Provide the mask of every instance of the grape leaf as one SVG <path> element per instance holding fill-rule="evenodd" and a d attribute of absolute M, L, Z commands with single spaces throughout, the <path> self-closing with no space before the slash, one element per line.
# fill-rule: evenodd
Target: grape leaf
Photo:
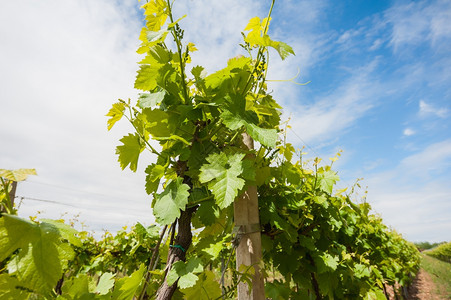
<path fill-rule="evenodd" d="M 157 86 L 157 79 L 159 72 L 159 70 L 162 65 L 158 64 L 154 64 L 150 65 L 146 64 L 142 64 L 144 65 L 141 65 L 136 78 L 134 87 L 137 89 L 145 91 L 150 91 L 154 90 Z"/>
<path fill-rule="evenodd" d="M 219 207 L 215 204 L 213 200 L 208 201 L 202 202 L 196 212 L 196 216 L 203 225 L 206 226 L 212 225 L 216 220 L 219 217 L 220 213 Z"/>
<path fill-rule="evenodd" d="M 161 178 L 163 178 L 166 169 L 164 166 L 156 164 L 151 164 L 146 168 L 145 173 L 147 174 L 146 179 L 146 192 L 150 195 L 151 193 L 156 192 L 160 183 Z"/>
<path fill-rule="evenodd" d="M 160 92 L 150 93 L 146 93 L 140 94 L 140 96 L 138 102 L 138 106 L 143 109 L 148 108 L 154 107 L 162 102 L 167 92 L 163 91 L 158 91 Z"/>
<path fill-rule="evenodd" d="M 41 221 L 46 223 L 51 224 L 57 228 L 62 238 L 68 241 L 73 245 L 80 247 L 84 246 L 83 245 L 80 239 L 80 238 L 77 237 L 78 231 L 72 227 L 64 223 L 64 221 L 60 220 L 42 219 Z"/>
<path fill-rule="evenodd" d="M 145 109 L 143 112 L 146 122 L 146 130 L 151 133 L 153 137 L 168 137 L 172 134 L 169 129 L 168 124 L 169 117 L 167 113 L 159 109 L 155 109 L 153 110 L 149 109 Z"/>
<path fill-rule="evenodd" d="M 145 147 L 140 138 L 137 134 L 130 134 L 124 137 L 120 141 L 124 144 L 116 147 L 116 154 L 119 154 L 118 160 L 123 171 L 129 164 L 130 170 L 136 172 L 137 168 L 138 160 L 140 154 L 144 149 Z"/>
<path fill-rule="evenodd" d="M 109 111 L 106 116 L 110 116 L 111 118 L 107 120 L 108 130 L 110 130 L 114 125 L 114 124 L 122 118 L 124 114 L 125 108 L 125 104 L 121 102 L 119 102 L 113 104 L 111 109 Z"/>
<path fill-rule="evenodd" d="M 149 43 L 145 46 L 151 47 L 163 41 L 165 41 L 164 40 L 169 32 L 170 31 L 164 30 L 160 30 L 158 31 L 147 31 L 146 37 L 148 42 Z"/>
<path fill-rule="evenodd" d="M 249 159 L 244 159 L 242 163 L 243 167 L 243 171 L 241 176 L 246 180 L 255 181 L 256 177 L 255 167 L 254 165 L 254 161 L 253 161 Z"/>
<path fill-rule="evenodd" d="M 179 177 L 174 181 L 170 182 L 162 193 L 157 195 L 156 198 L 155 204 L 153 208 L 153 212 L 158 222 L 163 225 L 170 224 L 178 217 L 180 216 L 180 209 L 184 210 L 187 203 L 188 203 L 189 191 L 189 186 L 183 183 L 183 179 Z"/>
<path fill-rule="evenodd" d="M 70 299 L 92 299 L 94 295 L 89 295 L 89 278 L 87 274 L 78 274 L 77 276 L 65 282 L 63 289 L 64 294 L 66 294 L 72 298 Z"/>
<path fill-rule="evenodd" d="M 330 194 L 332 193 L 333 187 L 335 183 L 339 180 L 339 176 L 334 171 L 328 170 L 330 171 L 324 171 L 320 173 L 320 171 L 317 175 L 320 189 Z"/>
<path fill-rule="evenodd" d="M 247 133 L 255 140 L 259 142 L 263 145 L 270 148 L 274 148 L 275 147 L 278 136 L 276 129 L 267 129 L 259 127 L 254 124 L 250 123 L 246 125 Z"/>
<path fill-rule="evenodd" d="M 39 225 L 15 216 L 4 214 L 0 219 L 0 262 L 4 260 L 19 248 L 27 248 L 29 243 L 35 242 L 39 236 Z"/>
<path fill-rule="evenodd" d="M 167 279 L 167 283 L 169 286 L 178 280 L 178 285 L 181 289 L 188 288 L 194 286 L 198 278 L 199 277 L 193 273 L 199 273 L 203 271 L 203 268 L 201 258 L 195 257 L 187 261 L 186 263 L 182 261 L 178 261 L 173 264 L 171 270 L 168 274 Z"/>
<path fill-rule="evenodd" d="M 283 42 L 278 41 L 275 45 L 271 45 L 279 54 L 282 60 L 286 59 L 290 54 L 295 55 L 294 51 L 293 51 L 292 47 L 287 44 Z"/>
<path fill-rule="evenodd" d="M 38 237 L 34 243 L 28 245 L 28 248 L 22 248 L 20 252 L 8 264 L 8 269 L 9 273 L 13 274 L 27 287 L 45 294 L 50 292 L 54 287 L 63 274 L 63 269 L 67 266 L 67 262 L 73 258 L 74 252 L 67 243 L 61 243 L 61 237 L 57 228 L 51 224 L 43 223 L 39 224 L 39 229 L 37 233 Z"/>
<path fill-rule="evenodd" d="M 247 124 L 240 116 L 227 110 L 226 110 L 221 113 L 222 122 L 223 122 L 229 129 L 234 130 L 238 129 Z"/>
<path fill-rule="evenodd" d="M 114 285 L 114 279 L 115 275 L 111 273 L 104 273 L 100 278 L 96 288 L 95 291 L 97 293 L 101 295 L 107 294 L 109 291 Z"/>
<path fill-rule="evenodd" d="M 242 160 L 246 154 L 238 153 L 227 155 L 223 152 L 219 154 L 215 153 L 209 155 L 206 159 L 208 163 L 204 164 L 201 168 L 201 172 L 199 176 L 199 179 L 201 183 L 209 182 L 208 186 L 212 191 L 215 197 L 217 203 L 220 208 L 228 207 L 236 198 L 239 190 L 243 188 L 245 181 L 238 177 L 243 173 Z"/>
<path fill-rule="evenodd" d="M 282 283 L 277 280 L 272 281 L 274 282 L 267 282 L 264 287 L 265 291 L 265 295 L 271 299 L 275 300 L 279 300 L 290 299 L 290 293 L 291 291 L 288 285 Z"/>
<path fill-rule="evenodd" d="M 199 275 L 199 279 L 194 286 L 181 290 L 184 295 L 185 295 L 185 299 L 210 300 L 213 299 L 218 299 L 222 296 L 221 288 L 219 284 L 215 279 L 214 273 L 208 270 Z"/>
<path fill-rule="evenodd" d="M 0 274 L 0 299 L 22 300 L 29 299 L 30 296 L 26 291 L 16 288 L 21 286 L 21 282 L 16 279 L 17 278 L 11 277 L 7 274 Z"/>
<path fill-rule="evenodd" d="M 26 180 L 29 174 L 30 175 L 37 175 L 36 170 L 34 169 L 22 169 L 12 170 L 0 169 L 0 177 L 5 178 L 11 181 L 17 181 L 15 182 Z"/>
<path fill-rule="evenodd" d="M 128 277 L 124 277 L 116 281 L 113 293 L 111 299 L 116 300 L 127 300 L 132 299 L 140 285 L 143 279 L 146 269 L 145 265 L 141 264 L 139 269 L 134 272 Z"/>
<path fill-rule="evenodd" d="M 265 146 L 273 148 L 275 147 L 278 135 L 276 129 L 270 129 L 262 128 L 256 125 L 259 121 L 257 114 L 251 110 L 246 110 L 246 99 L 240 95 L 230 95 L 225 98 L 223 106 L 223 111 L 221 115 L 222 122 L 231 130 L 236 130 L 244 126 L 251 137 Z"/>

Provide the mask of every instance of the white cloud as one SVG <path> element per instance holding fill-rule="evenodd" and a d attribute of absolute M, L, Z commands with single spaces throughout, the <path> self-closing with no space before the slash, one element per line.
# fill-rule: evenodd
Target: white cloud
<path fill-rule="evenodd" d="M 83 212 L 80 218 L 87 220 L 92 228 L 101 228 L 104 214 L 118 212 L 115 222 L 120 224 L 133 219 L 142 219 L 142 213 L 146 210 L 150 221 L 150 202 L 143 189 L 143 175 L 121 172 L 114 150 L 120 137 L 130 129 L 123 123 L 109 133 L 106 129 L 106 114 L 110 106 L 118 98 L 134 97 L 136 93 L 133 84 L 139 58 L 135 51 L 138 45 L 138 36 L 141 25 L 134 0 L 119 3 L 108 1 L 22 1 L 19 6 L 16 2 L 4 1 L 0 3 L 0 36 L 2 43 L 0 50 L 0 79 L 2 83 L 0 98 L 3 113 L 0 134 L 3 144 L 0 150 L 0 164 L 2 168 L 12 169 L 24 167 L 37 169 L 39 176 L 19 185 L 17 195 L 72 204 L 77 207 L 58 205 L 25 199 L 21 209 L 21 215 L 35 214 L 37 210 L 45 210 L 45 217 L 58 217 L 64 210 L 72 213 Z M 33 180 L 46 184 L 69 187 L 73 190 L 64 190 L 51 186 L 30 184 Z"/>
<path fill-rule="evenodd" d="M 376 82 L 370 80 L 370 74 L 374 70 L 377 60 L 370 64 L 361 68 L 353 70 L 351 75 L 337 90 L 330 94 L 322 97 L 318 97 L 318 100 L 311 104 L 305 105 L 284 101 L 282 101 L 284 108 L 284 113 L 287 117 L 291 115 L 292 119 L 291 124 L 295 132 L 306 142 L 312 145 L 336 138 L 343 134 L 359 119 L 369 111 L 373 106 L 378 104 L 374 100 L 378 90 Z M 299 140 L 292 136 L 292 142 L 298 144 Z"/>
<path fill-rule="evenodd" d="M 447 173 L 451 164 L 451 140 L 445 140 L 429 146 L 416 153 L 404 158 L 400 163 L 391 170 L 371 175 L 365 180 L 365 184 L 369 186 L 369 192 L 368 201 L 376 212 L 380 213 L 387 224 L 391 225 L 410 239 L 436 241 L 451 240 L 451 189 L 449 185 L 451 178 Z"/>
<path fill-rule="evenodd" d="M 19 185 L 17 195 L 63 203 L 62 205 L 24 199 L 21 209 L 21 215 L 34 215 L 37 210 L 44 211 L 43 217 L 58 218 L 63 211 L 72 214 L 82 213 L 79 218 L 92 228 L 98 230 L 104 227 L 115 231 L 125 223 L 138 221 L 150 223 L 153 219 L 150 208 L 150 197 L 145 194 L 143 167 L 153 158 L 146 154 L 140 161 L 138 172 L 121 171 L 114 152 L 120 138 L 132 129 L 124 122 L 118 123 L 111 132 L 107 132 L 105 115 L 116 98 L 136 100 L 137 91 L 132 88 L 140 57 L 136 53 L 142 18 L 135 0 L 120 1 L 35 1 L 27 0 L 20 3 L 6 1 L 0 2 L 0 36 L 2 43 L 0 50 L 0 79 L 2 83 L 0 98 L 3 113 L 0 139 L 7 147 L 0 148 L 0 167 L 11 169 L 24 167 L 37 169 L 39 175 Z M 268 7 L 257 1 L 241 2 L 237 0 L 225 2 L 198 1 L 181 1 L 175 3 L 176 15 L 189 15 L 180 23 L 185 31 L 184 42 L 195 42 L 199 51 L 193 54 L 193 66 L 200 63 L 211 73 L 225 66 L 227 59 L 236 55 L 242 51 L 238 44 L 242 41 L 241 32 L 251 17 L 266 15 Z M 299 42 L 292 45 L 299 55 L 294 58 L 306 63 L 311 54 L 309 43 Z M 289 63 L 283 68 L 296 70 L 301 62 L 297 60 L 295 66 Z M 321 12 L 317 9 L 302 13 L 314 20 L 312 12 Z M 274 26 L 274 38 L 285 33 L 277 31 Z M 293 7 L 300 9 L 297 2 L 292 2 Z M 309 8 L 308 2 L 303 2 L 303 8 Z"/>
<path fill-rule="evenodd" d="M 427 103 L 423 100 L 420 100 L 419 105 L 419 116 L 422 117 L 435 116 L 441 118 L 446 118 L 448 115 L 448 109 L 444 108 L 437 108 L 432 105 Z"/>
<path fill-rule="evenodd" d="M 391 43 L 395 51 L 405 45 L 420 45 L 425 41 L 429 41 L 434 46 L 442 41 L 445 42 L 451 37 L 451 26 L 449 20 L 451 16 L 451 2 L 444 0 L 439 0 L 435 1 L 426 1 L 410 2 L 396 5 L 386 12 L 387 21 L 392 24 L 393 28 Z"/>
<path fill-rule="evenodd" d="M 415 134 L 416 133 L 413 129 L 409 128 L 406 128 L 405 130 L 404 128 L 403 135 L 407 136 L 411 136 Z"/>
<path fill-rule="evenodd" d="M 415 176 L 424 176 L 428 175 L 430 171 L 444 171 L 448 169 L 451 165 L 451 140 L 446 140 L 441 142 L 435 143 L 428 146 L 420 152 L 416 154 L 410 156 L 402 160 L 400 166 L 403 170 L 407 170 L 411 174 L 418 174 Z"/>

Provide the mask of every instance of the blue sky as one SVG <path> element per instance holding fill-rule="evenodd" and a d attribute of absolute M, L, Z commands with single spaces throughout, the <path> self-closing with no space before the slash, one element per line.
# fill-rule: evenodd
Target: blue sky
<path fill-rule="evenodd" d="M 321 156 L 326 160 L 340 150 L 344 150 L 341 159 L 334 165 L 345 185 L 352 185 L 357 178 L 362 178 L 360 196 L 368 189 L 367 200 L 388 224 L 412 241 L 436 241 L 451 240 L 451 24 L 451 1 L 293 1 L 276 1 L 270 32 L 273 38 L 284 41 L 292 46 L 297 55 L 282 62 L 275 54 L 271 55 L 269 79 L 289 79 L 300 72 L 297 82 L 311 82 L 305 86 L 276 82 L 270 84 L 274 96 L 284 107 L 284 118 L 291 118 L 290 141 L 298 147 L 306 146 L 307 157 Z M 113 151 L 120 137 L 132 129 L 123 123 L 111 132 L 106 131 L 106 112 L 117 98 L 137 98 L 133 83 L 139 57 L 136 52 L 142 17 L 135 1 L 117 1 L 51 0 L 38 2 L 26 0 L 21 2 L 3 1 L 0 5 L 0 68 L 2 117 L 0 121 L 0 168 L 36 168 L 39 175 L 20 185 L 17 194 L 24 197 L 20 211 L 22 215 L 32 215 L 39 211 L 46 217 L 79 215 L 78 219 L 94 230 L 115 230 L 138 221 L 148 224 L 152 222 L 149 197 L 144 193 L 143 170 L 153 157 L 144 155 L 137 173 L 120 170 Z M 185 40 L 194 42 L 199 50 L 193 57 L 193 65 L 201 64 L 211 73 L 224 66 L 228 58 L 240 54 L 240 34 L 251 17 L 266 15 L 271 1 L 238 1 L 176 0 L 175 5 L 176 15 L 188 14 L 181 24 L 185 29 Z M 30 198 L 57 202 L 44 202 Z"/>

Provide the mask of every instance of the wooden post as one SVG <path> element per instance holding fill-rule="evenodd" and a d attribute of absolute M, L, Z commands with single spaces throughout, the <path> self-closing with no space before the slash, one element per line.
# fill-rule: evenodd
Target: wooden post
<path fill-rule="evenodd" d="M 257 186 L 251 186 L 239 197 L 234 201 L 234 216 L 235 226 L 239 239 L 239 243 L 236 250 L 236 267 L 238 270 L 241 265 L 251 266 L 255 266 L 255 272 L 252 283 L 252 289 L 249 293 L 249 288 L 247 284 L 242 281 L 238 286 L 238 300 L 261 300 L 265 299 L 264 292 L 264 283 L 261 274 L 259 264 L 262 258 L 261 239 L 259 216 Z M 243 134 L 243 142 L 248 149 L 253 149 L 253 139 L 247 134 Z"/>
<path fill-rule="evenodd" d="M 17 186 L 17 182 L 15 181 L 11 181 L 12 186 L 11 190 L 9 194 L 9 196 L 11 204 L 11 208 L 14 209 L 14 203 L 15 197 Z"/>

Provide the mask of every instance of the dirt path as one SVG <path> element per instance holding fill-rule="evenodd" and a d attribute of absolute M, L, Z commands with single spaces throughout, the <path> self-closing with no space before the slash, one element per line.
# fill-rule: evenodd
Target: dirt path
<path fill-rule="evenodd" d="M 449 299 L 446 297 L 438 294 L 436 286 L 431 277 L 432 276 L 421 268 L 412 285 L 408 288 L 408 300 L 425 300 L 427 299 L 434 300 Z"/>
<path fill-rule="evenodd" d="M 409 288 L 407 292 L 408 292 L 408 296 L 405 300 L 443 300 L 450 299 L 445 296 L 439 294 L 435 284 L 432 279 L 431 275 L 421 268 L 417 275 L 412 284 Z M 387 290 L 390 300 L 394 300 L 396 299 L 392 288 L 388 286 Z"/>

